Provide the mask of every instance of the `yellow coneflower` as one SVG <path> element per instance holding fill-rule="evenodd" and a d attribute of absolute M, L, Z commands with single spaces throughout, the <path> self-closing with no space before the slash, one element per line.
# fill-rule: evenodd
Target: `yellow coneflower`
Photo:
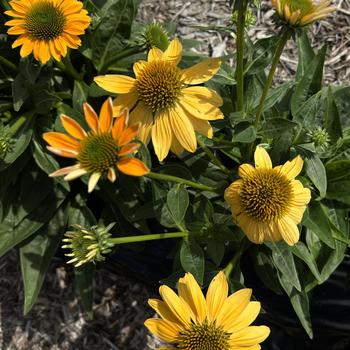
<path fill-rule="evenodd" d="M 140 160 L 132 156 L 141 145 L 137 143 L 131 141 L 136 137 L 138 130 L 138 125 L 127 127 L 128 119 L 128 111 L 126 108 L 113 124 L 113 116 L 112 101 L 109 97 L 104 103 L 101 109 L 99 119 L 93 109 L 88 103 L 84 103 L 84 112 L 86 121 L 91 130 L 88 133 L 73 119 L 65 115 L 61 115 L 61 121 L 63 126 L 70 136 L 59 132 L 47 132 L 43 134 L 43 137 L 50 146 L 46 147 L 52 152 L 63 157 L 76 158 L 78 162 L 75 165 L 60 169 L 51 174 L 52 177 L 65 175 L 64 180 L 72 180 L 87 173 L 91 174 L 88 185 L 88 191 L 91 192 L 94 188 L 102 175 L 107 174 L 107 178 L 113 183 L 116 179 L 116 169 L 127 175 L 136 176 L 143 176 L 149 172 L 148 167 Z"/>
<path fill-rule="evenodd" d="M 127 107 L 131 109 L 136 105 L 130 115 L 130 124 L 141 123 L 139 137 L 146 145 L 151 137 L 157 158 L 161 161 L 166 157 L 170 149 L 176 154 L 182 153 L 184 149 L 190 152 L 195 152 L 197 145 L 195 130 L 211 139 L 213 132 L 209 120 L 223 119 L 223 113 L 217 108 L 223 104 L 221 97 L 214 91 L 202 86 L 188 86 L 206 82 L 215 75 L 221 64 L 220 59 L 216 58 L 208 59 L 186 69 L 181 69 L 177 67 L 182 55 L 182 44 L 175 38 L 164 52 L 157 48 L 151 49 L 148 54 L 148 61 L 137 61 L 133 67 L 136 78 L 122 75 L 107 75 L 95 77 L 95 82 L 104 89 L 110 92 L 120 94 L 114 101 L 115 114 L 119 112 L 120 108 Z"/>
<path fill-rule="evenodd" d="M 334 11 L 336 8 L 330 6 L 331 1 L 327 0 L 321 0 L 316 2 L 312 0 L 272 0 L 272 5 L 276 10 L 279 17 L 285 22 L 290 25 L 294 27 L 301 27 L 309 24 L 325 17 L 330 13 Z"/>
<path fill-rule="evenodd" d="M 149 299 L 149 305 L 157 312 L 161 319 L 154 318 L 146 320 L 145 325 L 149 331 L 170 345 L 166 347 L 157 348 L 161 350 L 181 349 L 186 350 L 255 350 L 261 349 L 259 343 L 263 342 L 268 336 L 270 332 L 269 328 L 265 326 L 250 326 L 260 312 L 260 302 L 250 301 L 252 289 L 242 289 L 229 296 L 227 279 L 223 272 L 219 272 L 216 277 L 212 280 L 205 298 L 199 286 L 193 276 L 189 273 L 179 280 L 178 289 L 178 295 L 167 286 L 160 286 L 160 294 L 163 300 Z"/>
<path fill-rule="evenodd" d="M 255 162 L 255 167 L 249 164 L 244 164 L 239 167 L 239 173 L 240 179 L 232 183 L 225 191 L 225 200 L 230 204 L 233 217 L 237 224 L 244 232 L 251 241 L 259 244 L 265 241 L 278 241 L 283 239 L 290 245 L 294 245 L 299 239 L 299 232 L 297 224 L 301 222 L 306 206 L 309 203 L 311 196 L 309 188 L 304 188 L 301 182 L 294 178 L 301 172 L 303 165 L 303 160 L 299 155 L 291 161 L 287 161 L 284 165 L 277 166 L 273 168 L 271 160 L 268 154 L 264 148 L 257 146 L 254 156 Z"/>
<path fill-rule="evenodd" d="M 21 57 L 25 57 L 33 52 L 35 59 L 45 64 L 52 57 L 58 61 L 67 54 L 67 48 L 71 48 L 76 49 L 81 43 L 79 35 L 84 34 L 85 29 L 90 25 L 90 19 L 86 10 L 82 9 L 83 3 L 76 0 L 13 0 L 8 3 L 13 8 L 5 13 L 10 16 L 15 18 L 4 24 L 10 27 L 7 34 L 14 35 L 19 35 L 18 39 L 13 43 L 12 48 L 22 46 L 20 52 Z"/>

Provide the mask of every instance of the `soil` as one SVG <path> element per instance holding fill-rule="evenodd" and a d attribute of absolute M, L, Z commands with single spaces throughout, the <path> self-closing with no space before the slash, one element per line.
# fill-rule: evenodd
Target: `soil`
<path fill-rule="evenodd" d="M 143 325 L 144 320 L 154 315 L 146 303 L 152 292 L 142 284 L 101 268 L 95 272 L 94 321 L 87 320 L 83 314 L 75 292 L 71 268 L 66 266 L 63 260 L 55 258 L 50 267 L 38 300 L 32 311 L 24 318 L 22 314 L 23 291 L 17 250 L 13 250 L 0 260 L 1 279 L 0 284 L 0 350 L 9 350 L 135 350 L 155 349 L 159 344 L 147 331 Z M 156 21 L 163 22 L 174 21 L 178 23 L 177 35 L 182 38 L 202 40 L 203 44 L 200 48 L 202 52 L 216 56 L 231 53 L 234 49 L 234 41 L 230 35 L 198 30 L 197 25 L 231 26 L 230 9 L 226 0 L 160 0 L 144 0 L 138 15 L 139 20 L 146 23 Z M 350 30 L 350 0 L 341 0 L 337 5 L 338 11 L 327 19 L 314 25 L 311 30 L 313 46 L 318 48 L 327 43 L 328 49 L 325 73 L 325 81 L 335 84 L 347 83 L 350 73 Z M 273 11 L 268 2 L 264 1 L 256 12 L 257 24 L 249 29 L 249 35 L 253 38 L 267 37 L 275 32 L 272 22 Z M 296 46 L 291 40 L 282 57 L 282 65 L 279 69 L 277 81 L 282 81 L 293 75 L 296 69 Z"/>

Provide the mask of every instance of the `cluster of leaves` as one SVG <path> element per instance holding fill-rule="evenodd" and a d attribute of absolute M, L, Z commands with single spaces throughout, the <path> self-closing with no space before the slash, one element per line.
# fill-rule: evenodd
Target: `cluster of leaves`
<path fill-rule="evenodd" d="M 191 272 L 204 287 L 215 273 L 226 265 L 234 253 L 240 250 L 245 239 L 243 233 L 234 223 L 228 206 L 223 200 L 223 191 L 236 177 L 238 166 L 245 162 L 251 162 L 249 150 L 252 144 L 267 143 L 274 164 L 281 164 L 298 153 L 304 158 L 305 165 L 301 182 L 312 190 L 312 200 L 300 226 L 301 240 L 292 248 L 281 242 L 245 247 L 250 263 L 244 269 L 237 265 L 230 281 L 232 288 L 241 287 L 245 281 L 245 270 L 253 270 L 267 288 L 278 294 L 285 293 L 290 299 L 295 311 L 308 334 L 312 336 L 309 308 L 309 300 L 314 287 L 326 281 L 343 259 L 350 240 L 348 216 L 350 205 L 350 134 L 349 115 L 350 87 L 322 87 L 322 77 L 326 48 L 314 53 L 305 32 L 298 33 L 298 68 L 295 78 L 269 90 L 263 112 L 263 120 L 257 127 L 253 123 L 266 77 L 266 70 L 270 64 L 278 39 L 278 35 L 252 42 L 247 38 L 244 69 L 245 89 L 244 112 L 236 112 L 236 80 L 232 67 L 225 62 L 216 76 L 205 85 L 216 90 L 224 99 L 223 111 L 226 119 L 214 123 L 215 137 L 211 140 L 198 136 L 208 149 L 231 171 L 225 173 L 201 148 L 194 154 L 184 153 L 179 157 L 169 156 L 164 164 L 159 164 L 152 151 L 143 146 L 140 152 L 141 159 L 155 172 L 169 174 L 216 188 L 217 192 L 199 191 L 181 184 L 120 176 L 114 185 L 103 180 L 89 197 L 85 186 L 78 180 L 69 184 L 60 178 L 50 179 L 48 175 L 60 167 L 58 161 L 45 148 L 41 135 L 48 130 L 62 130 L 58 115 L 65 113 L 83 125 L 82 104 L 85 100 L 98 107 L 108 94 L 93 83 L 93 76 L 107 72 L 131 73 L 132 63 L 146 55 L 145 46 L 139 38 L 144 26 L 134 21 L 139 0 L 86 2 L 93 21 L 80 49 L 71 52 L 70 61 L 65 61 L 65 69 L 54 63 L 42 66 L 30 58 L 20 60 L 10 47 L 10 37 L 3 35 L 0 42 L 0 54 L 15 63 L 16 70 L 0 70 L 0 102 L 1 122 L 10 128 L 21 120 L 25 120 L 13 136 L 11 149 L 0 159 L 0 257 L 14 247 L 19 248 L 25 295 L 24 313 L 28 312 L 35 303 L 50 261 L 55 254 L 62 255 L 58 248 L 63 234 L 71 223 L 89 226 L 97 224 L 106 225 L 115 221 L 119 224 L 112 231 L 115 236 L 189 230 L 190 236 L 180 241 L 172 241 L 166 260 L 171 261 L 172 269 L 163 282 L 173 286 L 185 271 Z M 91 314 L 92 265 L 75 269 L 78 284 L 86 310 Z M 183 68 L 202 59 L 187 49 L 199 43 L 193 41 L 184 41 L 185 53 L 182 63 Z M 320 147 L 313 136 L 317 129 L 324 129 L 330 137 L 326 147 Z M 134 252 L 139 255 L 153 248 L 148 245 L 137 245 Z M 68 68 L 71 63 L 79 72 L 77 77 Z M 175 28 L 170 24 L 167 28 L 170 34 Z M 6 19 L 1 15 L 1 27 Z M 233 33 L 233 27 L 224 29 Z"/>

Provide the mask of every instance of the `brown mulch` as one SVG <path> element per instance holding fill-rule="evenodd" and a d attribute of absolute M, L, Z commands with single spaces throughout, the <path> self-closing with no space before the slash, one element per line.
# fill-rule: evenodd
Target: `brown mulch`
<path fill-rule="evenodd" d="M 55 259 L 52 263 L 37 303 L 27 317 L 22 316 L 23 297 L 18 255 L 15 250 L 0 259 L 0 350 L 7 350 L 124 350 L 139 350 L 154 349 L 157 343 L 147 332 L 143 325 L 144 320 L 153 314 L 147 304 L 150 292 L 144 285 L 102 269 L 98 270 L 95 275 L 95 289 L 94 320 L 90 321 L 84 318 L 81 308 L 75 294 L 71 268 L 67 268 L 61 259 Z M 190 26 L 207 25 L 230 26 L 230 11 L 226 0 L 170 0 L 164 1 L 144 0 L 139 12 L 139 19 L 146 23 L 154 21 L 164 22 L 173 21 L 178 23 L 178 35 L 182 38 L 202 40 L 203 44 L 199 47 L 202 52 L 211 53 L 215 56 L 231 53 L 234 48 L 233 38 L 228 35 L 199 30 Z M 341 0 L 337 5 L 338 11 L 325 21 L 322 21 L 311 28 L 313 47 L 320 48 L 323 44 L 328 44 L 328 50 L 324 81 L 337 84 L 347 83 L 350 73 L 350 0 Z M 256 38 L 262 38 L 275 33 L 271 20 L 273 14 L 268 1 L 263 1 L 261 7 L 257 12 L 257 25 L 249 29 L 249 36 Z M 282 65 L 278 72 L 278 81 L 284 80 L 293 75 L 296 69 L 296 45 L 291 41 L 282 56 Z"/>

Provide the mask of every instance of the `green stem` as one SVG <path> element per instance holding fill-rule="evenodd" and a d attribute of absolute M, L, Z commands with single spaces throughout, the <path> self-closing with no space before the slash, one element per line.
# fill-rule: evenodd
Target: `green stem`
<path fill-rule="evenodd" d="M 197 141 L 200 146 L 203 150 L 208 156 L 214 164 L 220 168 L 224 173 L 230 176 L 231 176 L 231 171 L 224 166 L 224 165 L 215 155 L 205 144 L 201 139 L 197 137 Z"/>
<path fill-rule="evenodd" d="M 17 68 L 16 65 L 11 62 L 2 56 L 0 56 L 0 65 L 2 65 L 4 67 L 8 68 L 11 72 L 15 73 L 17 72 Z"/>
<path fill-rule="evenodd" d="M 22 126 L 32 115 L 33 114 L 27 114 L 19 117 L 11 126 L 9 130 L 9 131 L 11 135 L 15 135 L 16 133 Z"/>
<path fill-rule="evenodd" d="M 237 265 L 241 257 L 245 250 L 249 247 L 250 243 L 245 237 L 244 237 L 238 250 L 233 256 L 232 258 L 223 270 L 227 278 L 230 276 L 233 270 Z"/>
<path fill-rule="evenodd" d="M 64 58 L 60 61 L 56 61 L 56 66 L 60 69 L 65 73 L 69 75 L 75 80 L 81 81 L 83 80 L 82 76 L 78 73 L 71 62 L 69 58 Z"/>
<path fill-rule="evenodd" d="M 105 74 L 108 69 L 111 65 L 124 58 L 143 52 L 145 49 L 145 47 L 143 46 L 137 46 L 129 48 L 128 48 L 122 51 L 115 55 L 111 59 L 106 61 L 99 70 L 98 74 Z"/>
<path fill-rule="evenodd" d="M 145 176 L 151 179 L 158 180 L 168 181 L 172 182 L 181 183 L 192 187 L 200 190 L 207 191 L 216 192 L 219 190 L 215 188 L 203 184 L 194 182 L 189 180 L 174 176 L 165 174 L 151 172 L 146 175 Z"/>
<path fill-rule="evenodd" d="M 237 111 L 243 111 L 244 103 L 244 42 L 245 20 L 247 4 L 247 1 L 241 0 L 238 3 L 237 31 L 236 44 L 236 57 L 237 63 L 236 70 L 237 92 Z"/>
<path fill-rule="evenodd" d="M 113 238 L 110 239 L 110 242 L 116 245 L 119 244 L 123 244 L 139 242 L 154 240 L 166 239 L 177 238 L 187 237 L 189 234 L 188 232 L 174 232 L 170 233 L 165 233 L 153 234 L 134 236 L 121 237 Z"/>
<path fill-rule="evenodd" d="M 268 76 L 267 80 L 266 80 L 262 95 L 260 101 L 257 111 L 254 125 L 257 127 L 259 123 L 263 110 L 266 98 L 270 87 L 272 83 L 275 72 L 284 48 L 288 40 L 292 33 L 290 29 L 286 27 L 284 27 L 284 28 L 274 55 L 273 59 Z"/>

